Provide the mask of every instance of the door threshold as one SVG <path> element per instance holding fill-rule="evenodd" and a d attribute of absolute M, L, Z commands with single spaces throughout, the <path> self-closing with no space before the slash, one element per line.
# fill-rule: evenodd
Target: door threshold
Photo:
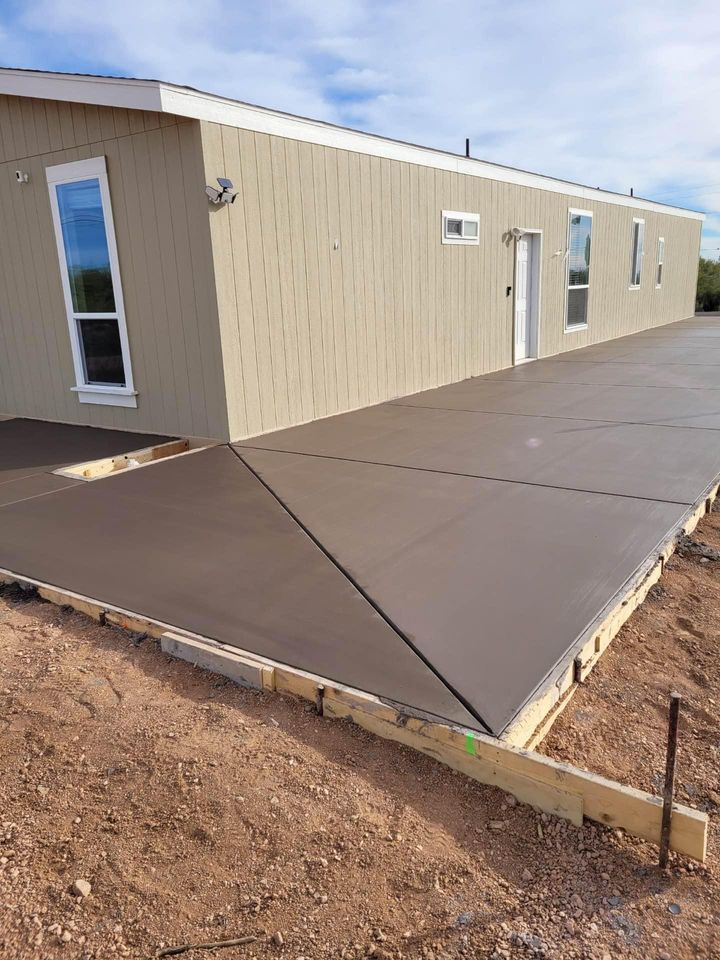
<path fill-rule="evenodd" d="M 528 363 L 533 362 L 539 358 L 535 357 L 526 357 L 528 358 L 519 359 L 515 361 L 514 365 L 516 366 Z"/>

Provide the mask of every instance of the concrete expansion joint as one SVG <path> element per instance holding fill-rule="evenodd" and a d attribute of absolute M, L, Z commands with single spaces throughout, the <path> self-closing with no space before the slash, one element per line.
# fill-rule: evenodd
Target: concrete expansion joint
<path fill-rule="evenodd" d="M 282 508 L 305 534 L 363 598 L 449 691 L 453 696 L 481 726 L 484 731 L 491 733 L 491 728 L 485 721 L 472 704 L 456 689 L 447 680 L 399 627 L 339 561 L 302 521 L 273 488 L 247 461 L 234 446 L 230 444 L 230 448 L 240 462 L 273 497 Z"/>

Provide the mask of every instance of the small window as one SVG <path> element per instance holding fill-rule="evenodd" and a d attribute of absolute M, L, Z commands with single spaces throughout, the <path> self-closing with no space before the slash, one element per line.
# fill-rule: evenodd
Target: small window
<path fill-rule="evenodd" d="M 664 252 L 665 242 L 663 237 L 659 237 L 658 241 L 657 256 L 656 288 L 660 288 L 662 284 L 662 279 L 664 260 Z"/>
<path fill-rule="evenodd" d="M 639 288 L 641 283 L 642 264 L 642 260 L 644 253 L 644 232 L 645 220 L 635 218 L 633 221 L 632 240 L 632 256 L 630 288 Z"/>
<path fill-rule="evenodd" d="M 566 331 L 587 327 L 590 271 L 592 225 L 592 215 L 591 211 L 569 210 L 567 253 L 567 293 L 565 327 Z"/>
<path fill-rule="evenodd" d="M 81 402 L 135 407 L 137 403 L 133 385 L 116 247 L 104 156 L 46 168 L 76 377 L 75 389 Z"/>
<path fill-rule="evenodd" d="M 479 214 L 463 213 L 452 211 L 442 211 L 442 242 L 446 244 L 479 244 Z"/>

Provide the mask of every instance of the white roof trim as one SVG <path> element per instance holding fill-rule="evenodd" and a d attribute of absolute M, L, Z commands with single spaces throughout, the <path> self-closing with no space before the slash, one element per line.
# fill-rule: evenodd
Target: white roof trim
<path fill-rule="evenodd" d="M 102 77 L 7 69 L 0 69 L 0 94 L 39 98 L 159 112 L 217 123 L 354 152 L 557 193 L 587 201 L 595 201 L 703 221 L 706 217 L 702 213 L 568 182 L 541 175 L 394 140 L 227 99 L 187 88 L 152 80 Z"/>

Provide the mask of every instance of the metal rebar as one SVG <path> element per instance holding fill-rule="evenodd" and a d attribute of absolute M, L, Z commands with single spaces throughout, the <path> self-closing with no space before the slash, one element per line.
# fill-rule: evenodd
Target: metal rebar
<path fill-rule="evenodd" d="M 681 701 L 681 695 L 674 690 L 670 695 L 668 733 L 665 778 L 663 793 L 663 803 L 659 863 L 661 869 L 665 869 L 668 863 L 673 800 L 674 793 L 679 713 Z"/>

